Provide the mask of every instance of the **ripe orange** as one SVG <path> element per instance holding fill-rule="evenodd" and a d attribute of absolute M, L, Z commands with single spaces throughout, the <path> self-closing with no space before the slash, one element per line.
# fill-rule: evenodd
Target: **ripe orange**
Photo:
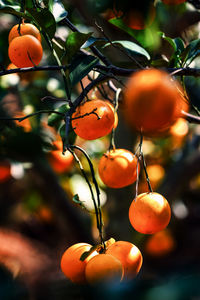
<path fill-rule="evenodd" d="M 152 234 L 162 230 L 167 226 L 170 220 L 171 216 L 171 210 L 168 201 L 161 195 L 157 193 L 153 192 L 143 193 L 139 195 L 133 200 L 129 209 L 129 218 L 130 222 L 134 229 L 141 233 L 146 234 Z"/>
<path fill-rule="evenodd" d="M 175 5 L 180 4 L 186 2 L 186 0 L 162 0 L 162 2 L 168 5 Z"/>
<path fill-rule="evenodd" d="M 108 254 L 112 255 L 121 261 L 122 265 L 124 269 L 124 278 L 122 279 L 128 280 L 133 279 L 137 275 L 141 268 L 143 259 L 140 250 L 133 244 L 129 242 L 125 241 L 118 241 L 109 246 L 106 252 Z"/>
<path fill-rule="evenodd" d="M 66 172 L 70 170 L 73 164 L 74 160 L 73 156 L 69 151 L 65 151 L 65 154 L 62 154 L 62 141 L 56 141 L 55 140 L 54 145 L 56 148 L 56 150 L 51 151 L 48 156 L 48 159 L 50 164 L 56 173 L 60 174 Z"/>
<path fill-rule="evenodd" d="M 131 184 L 136 181 L 137 177 L 137 159 L 135 155 L 131 152 L 125 149 L 116 149 L 108 152 L 104 154 L 101 158 L 99 162 L 98 169 L 100 177 L 104 183 L 108 186 L 112 188 L 121 188 Z M 138 166 L 138 171 L 139 169 L 139 164 Z"/>
<path fill-rule="evenodd" d="M 18 67 L 16 66 L 12 63 L 10 63 L 7 68 L 7 70 L 17 69 L 16 68 Z"/>
<path fill-rule="evenodd" d="M 40 42 L 34 36 L 30 35 L 23 35 L 25 36 L 20 36 L 13 39 L 10 44 L 9 47 L 8 51 L 9 57 L 12 63 L 18 67 L 20 68 L 23 67 L 32 67 L 39 64 L 42 58 L 43 52 L 43 50 Z"/>
<path fill-rule="evenodd" d="M 61 269 L 65 276 L 72 281 L 72 282 L 81 284 L 82 283 L 86 283 L 85 273 L 85 269 L 88 261 L 94 256 L 98 254 L 96 251 L 92 253 L 83 261 L 80 260 L 81 255 L 85 252 L 90 250 L 91 246 L 90 244 L 84 243 L 78 243 L 73 245 L 66 250 L 62 256 L 61 261 Z"/>
<path fill-rule="evenodd" d="M 113 256 L 109 254 L 100 254 L 96 256 L 95 256 L 88 262 L 86 267 L 85 270 L 85 274 L 87 282 L 91 284 L 94 284 L 106 282 L 115 282 L 119 283 L 122 280 L 123 276 L 123 268 L 121 263 L 118 259 Z"/>
<path fill-rule="evenodd" d="M 6 161 L 1 161 L 0 164 L 0 183 L 4 183 L 6 181 L 11 178 L 11 170 L 10 163 Z"/>
<path fill-rule="evenodd" d="M 21 24 L 20 25 L 20 34 L 19 31 L 19 24 L 16 25 L 12 27 L 11 31 L 10 29 L 8 40 L 9 38 L 9 45 L 13 39 L 17 37 L 27 35 L 31 35 L 38 39 L 40 43 L 41 41 L 41 36 L 39 31 L 33 24 L 29 23 L 23 23 Z"/>
<path fill-rule="evenodd" d="M 87 140 L 93 140 L 101 137 L 106 135 L 110 133 L 113 127 L 114 123 L 114 114 L 112 110 L 108 104 L 101 100 L 91 100 L 93 101 L 88 101 L 77 107 L 76 111 L 72 114 L 72 118 L 80 117 L 80 118 L 72 120 L 72 126 L 76 134 L 80 137 Z"/>
<path fill-rule="evenodd" d="M 174 238 L 169 230 L 165 229 L 161 231 L 156 233 L 148 238 L 148 239 L 145 246 L 145 250 L 149 255 L 154 256 L 163 256 L 171 252 L 175 247 L 175 242 Z"/>
<path fill-rule="evenodd" d="M 168 73 L 153 68 L 139 71 L 133 74 L 127 83 L 127 87 L 124 92 L 124 117 L 131 127 L 148 135 L 158 135 L 164 132 L 175 122 L 177 118 L 181 116 L 181 111 L 187 109 L 187 105 L 181 93 L 182 89 L 180 85 L 171 78 Z"/>

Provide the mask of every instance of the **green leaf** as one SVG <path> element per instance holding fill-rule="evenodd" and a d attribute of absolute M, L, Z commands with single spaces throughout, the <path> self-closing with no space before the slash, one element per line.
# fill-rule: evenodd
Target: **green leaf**
<path fill-rule="evenodd" d="M 76 137 L 77 136 L 70 126 L 67 138 L 66 135 L 66 124 L 62 124 L 59 129 L 59 133 L 63 142 L 64 146 L 73 145 L 75 143 Z"/>
<path fill-rule="evenodd" d="M 82 201 L 80 201 L 79 196 L 78 194 L 75 194 L 72 199 L 73 202 L 80 204 L 82 204 Z"/>
<path fill-rule="evenodd" d="M 164 33 L 163 32 L 159 32 L 159 34 L 163 40 L 167 41 L 172 47 L 175 53 L 176 49 L 177 51 L 177 46 L 174 40 L 175 39 L 169 38 L 171 37 L 166 37 Z"/>
<path fill-rule="evenodd" d="M 47 33 L 50 38 L 53 38 L 55 34 L 56 28 L 56 24 L 55 19 L 52 13 L 46 8 L 38 10 L 32 9 L 27 9 L 28 11 L 34 19 L 37 24 Z"/>
<path fill-rule="evenodd" d="M 69 110 L 69 106 L 65 104 L 61 106 L 58 108 L 54 110 L 61 113 L 63 113 L 63 116 L 55 113 L 51 113 L 49 117 L 48 118 L 48 125 L 52 127 L 54 126 L 64 118 L 64 114 Z"/>
<path fill-rule="evenodd" d="M 10 6 L 14 7 L 16 5 L 16 1 L 10 0 L 0 0 L 0 7 Z"/>
<path fill-rule="evenodd" d="M 184 41 L 180 38 L 178 37 L 179 38 L 175 38 L 174 41 L 176 45 L 176 47 L 180 54 L 181 53 L 184 51 L 185 47 Z"/>
<path fill-rule="evenodd" d="M 96 57 L 89 55 L 78 55 L 80 56 L 76 56 L 72 62 L 70 68 L 70 80 L 72 85 L 74 85 L 76 84 L 84 77 L 97 65 L 99 61 Z"/>
<path fill-rule="evenodd" d="M 62 125 L 61 125 L 59 129 L 59 133 L 63 142 L 63 144 L 66 138 L 66 125 L 64 124 Z"/>
<path fill-rule="evenodd" d="M 29 17 L 25 14 L 21 12 L 20 11 L 20 7 L 18 6 L 8 7 L 10 6 L 4 6 L 4 7 L 0 5 L 0 13 L 5 13 L 13 15 L 18 17 L 22 17 L 28 19 L 30 19 L 30 17 Z"/>
<path fill-rule="evenodd" d="M 154 28 L 154 26 L 148 27 L 143 30 L 134 30 L 129 27 L 125 24 L 121 18 L 113 18 L 115 19 L 110 19 L 109 22 L 127 33 L 139 42 L 143 47 L 148 48 L 152 50 L 156 49 L 159 45 L 160 41 L 160 38 L 158 34 L 157 33 L 157 28 Z"/>
<path fill-rule="evenodd" d="M 184 52 L 183 53 L 183 58 L 184 62 L 188 65 L 200 54 L 200 39 L 199 39 L 192 41 L 186 48 Z"/>
<path fill-rule="evenodd" d="M 133 42 L 129 41 L 126 41 L 121 40 L 117 41 L 113 41 L 112 43 L 115 44 L 119 44 L 128 51 L 131 55 L 136 56 L 134 55 L 138 56 L 136 55 L 142 56 L 147 58 L 147 60 L 150 60 L 151 58 L 148 52 L 143 48 L 137 44 Z M 103 47 L 106 47 L 111 46 L 111 43 L 108 43 Z"/>
<path fill-rule="evenodd" d="M 24 3 L 25 9 L 30 8 L 34 8 L 34 4 L 32 0 L 27 0 L 23 1 L 26 3 Z"/>
<path fill-rule="evenodd" d="M 97 46 L 101 46 L 105 44 L 106 42 L 107 44 L 107 39 L 103 38 L 88 37 L 90 38 L 82 45 L 81 49 L 85 49 L 93 45 L 95 46 L 99 45 Z"/>
<path fill-rule="evenodd" d="M 76 139 L 77 136 L 72 128 L 73 127 L 70 127 L 67 140 L 69 145 L 73 145 L 75 143 Z"/>
<path fill-rule="evenodd" d="M 49 1 L 49 8 L 52 13 L 53 14 L 55 19 L 57 23 L 64 19 L 68 14 L 68 13 L 65 9 L 64 5 L 61 3 L 63 2 L 61 2 L 57 0 L 58 1 L 51 1 L 53 0 Z"/>
<path fill-rule="evenodd" d="M 88 39 L 91 36 L 92 32 L 85 34 L 86 33 L 76 32 L 72 32 L 68 37 L 66 41 L 66 50 L 67 54 L 68 62 L 70 62 L 73 56 L 77 53 L 80 48 Z"/>

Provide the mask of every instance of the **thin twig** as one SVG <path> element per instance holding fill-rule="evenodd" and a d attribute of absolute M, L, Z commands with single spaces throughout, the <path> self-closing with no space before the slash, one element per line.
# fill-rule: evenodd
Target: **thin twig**
<path fill-rule="evenodd" d="M 143 139 L 143 135 L 141 132 L 140 137 L 139 152 L 139 158 L 141 159 L 143 167 L 145 173 L 146 179 L 148 186 L 149 191 L 152 192 L 153 192 L 150 181 L 147 171 L 147 168 L 146 163 L 142 149 Z"/>
<path fill-rule="evenodd" d="M 5 117 L 4 119 L 4 117 L 0 117 L 0 120 L 7 121 L 13 121 L 17 120 L 17 121 L 21 122 L 26 119 L 30 117 L 45 113 L 53 113 L 58 114 L 64 117 L 65 115 L 66 114 L 57 111 L 51 110 L 41 110 L 30 114 L 23 117 L 19 117 L 9 118 Z"/>
<path fill-rule="evenodd" d="M 88 155 L 81 147 L 73 145 L 70 145 L 70 147 L 78 150 L 82 152 L 87 160 L 90 167 L 90 169 L 92 177 L 93 182 L 96 190 L 97 202 L 97 212 L 96 217 L 99 223 L 98 229 L 99 231 L 100 240 L 103 247 L 105 250 L 105 244 L 103 236 L 103 222 L 101 210 L 100 196 L 100 192 L 97 181 L 96 180 L 95 173 L 92 162 L 91 161 Z"/>
<path fill-rule="evenodd" d="M 64 69 L 64 70 L 68 67 L 63 65 L 64 66 L 39 66 L 35 67 L 19 68 L 12 69 L 6 70 L 4 67 L 3 71 L 0 71 L 0 76 L 4 76 L 9 74 L 18 73 L 34 72 L 39 71 L 54 71 L 56 70 L 61 71 L 59 70 Z M 3 69 L 3 66 L 2 67 Z"/>

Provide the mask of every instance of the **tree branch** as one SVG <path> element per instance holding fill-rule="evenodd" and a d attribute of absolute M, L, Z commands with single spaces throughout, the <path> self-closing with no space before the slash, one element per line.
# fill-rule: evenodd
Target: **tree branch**
<path fill-rule="evenodd" d="M 40 71 L 52 71 L 64 69 L 65 71 L 67 68 L 67 66 L 63 66 L 65 65 L 61 66 L 42 66 L 22 68 L 9 69 L 9 70 L 4 69 L 1 71 L 0 72 L 0 76 L 2 76 L 15 73 L 21 73 Z"/>

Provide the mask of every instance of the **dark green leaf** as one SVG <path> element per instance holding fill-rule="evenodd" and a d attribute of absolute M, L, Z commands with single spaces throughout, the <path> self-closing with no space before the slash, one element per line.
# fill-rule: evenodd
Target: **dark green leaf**
<path fill-rule="evenodd" d="M 65 104 L 61 106 L 58 108 L 54 110 L 61 113 L 63 113 L 63 116 L 55 113 L 50 114 L 50 116 L 48 118 L 48 125 L 53 127 L 54 126 L 64 118 L 64 114 L 69 110 L 69 106 Z"/>
<path fill-rule="evenodd" d="M 105 44 L 106 42 L 107 44 L 107 39 L 103 38 L 88 37 L 90 38 L 83 44 L 81 48 L 84 49 L 89 47 L 93 45 L 94 46 L 98 46 L 96 45 L 100 46 Z"/>
<path fill-rule="evenodd" d="M 34 8 L 34 4 L 32 0 L 26 0 L 24 1 L 25 3 L 25 9 L 30 8 Z"/>
<path fill-rule="evenodd" d="M 128 51 L 131 55 L 136 56 L 142 56 L 147 58 L 147 60 L 150 60 L 151 58 L 148 52 L 143 48 L 137 44 L 133 42 L 129 41 L 126 41 L 121 40 L 117 41 L 113 41 L 112 43 L 114 44 L 118 44 L 120 45 Z M 108 43 L 103 47 L 105 47 L 112 46 L 110 45 L 112 44 Z"/>
<path fill-rule="evenodd" d="M 200 39 L 198 39 L 193 41 L 186 47 L 186 48 L 184 52 L 183 53 L 183 58 L 184 62 L 188 65 L 199 55 L 200 51 Z"/>
<path fill-rule="evenodd" d="M 71 84 L 74 85 L 76 84 L 84 77 L 97 65 L 99 61 L 96 57 L 89 55 L 80 55 L 74 59 L 71 64 L 70 69 L 70 76 Z"/>
<path fill-rule="evenodd" d="M 75 143 L 77 135 L 75 133 L 72 129 L 71 127 L 68 134 L 68 136 L 67 140 L 69 145 L 73 145 Z"/>
<path fill-rule="evenodd" d="M 56 28 L 56 23 L 53 14 L 46 8 L 45 8 L 37 11 L 38 10 L 32 9 L 27 9 L 28 11 L 34 19 L 37 24 L 47 33 L 50 38 L 53 38 L 55 34 Z"/>
<path fill-rule="evenodd" d="M 78 194 L 75 194 L 72 199 L 73 202 L 80 204 L 82 204 L 82 201 L 80 201 L 79 196 Z"/>
<path fill-rule="evenodd" d="M 66 138 L 66 125 L 64 124 L 60 126 L 62 127 L 59 128 L 59 133 L 63 142 L 63 144 Z"/>
<path fill-rule="evenodd" d="M 99 245 L 95 245 L 91 247 L 90 250 L 85 252 L 81 255 L 80 260 L 83 261 L 91 254 L 99 248 Z"/>
<path fill-rule="evenodd" d="M 20 7 L 18 6 L 12 7 L 6 6 L 4 7 L 0 5 L 0 13 L 6 13 L 14 15 L 18 17 L 22 17 L 28 19 L 30 19 L 27 15 L 21 12 L 20 11 Z"/>
<path fill-rule="evenodd" d="M 177 51 L 177 46 L 175 40 L 169 37 L 166 37 L 164 33 L 163 32 L 159 32 L 159 34 L 163 40 L 167 41 L 172 47 L 175 53 L 176 49 Z"/>
<path fill-rule="evenodd" d="M 92 34 L 91 32 L 86 34 L 85 33 L 77 32 L 72 32 L 68 37 L 66 41 L 66 47 L 68 62 L 70 62 L 73 56 L 77 53 L 80 48 L 87 40 L 91 35 Z"/>
<path fill-rule="evenodd" d="M 185 48 L 184 42 L 181 38 L 177 37 L 179 38 L 175 38 L 174 41 L 176 45 L 177 49 L 178 51 L 179 49 L 179 53 L 182 53 L 183 52 Z"/>

